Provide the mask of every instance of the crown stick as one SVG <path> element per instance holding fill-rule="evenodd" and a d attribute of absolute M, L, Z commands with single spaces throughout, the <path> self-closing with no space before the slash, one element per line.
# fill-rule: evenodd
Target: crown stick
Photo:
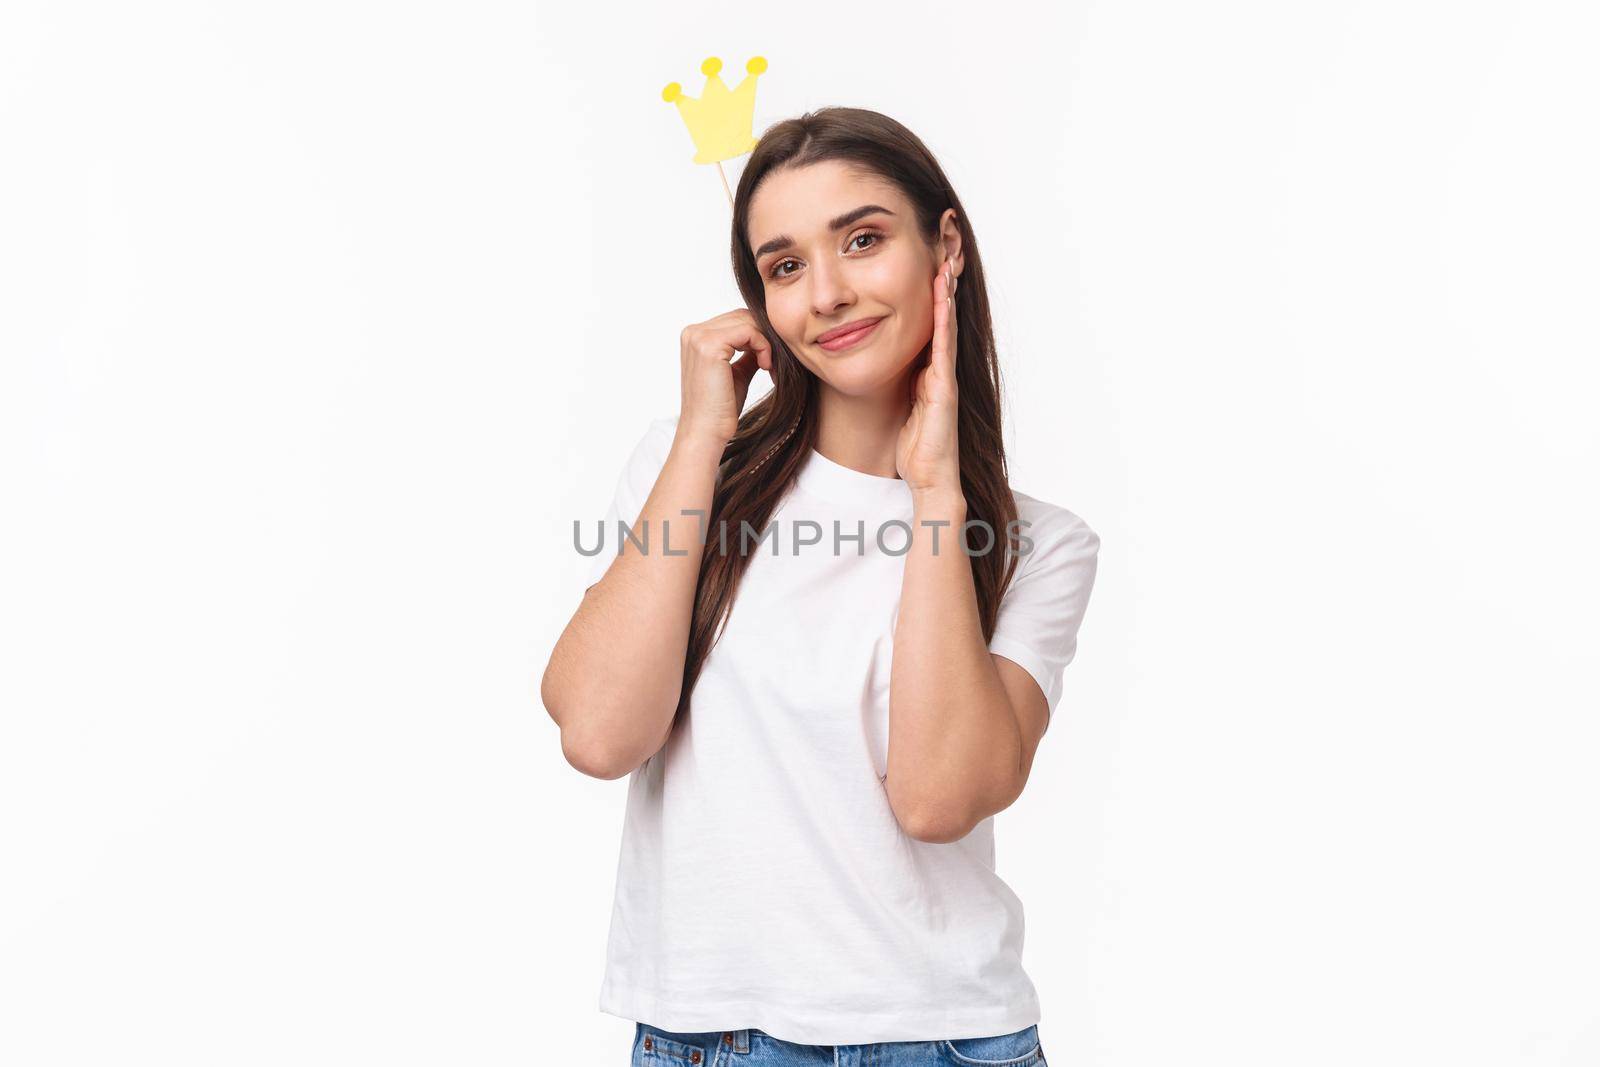
<path fill-rule="evenodd" d="M 768 67 L 764 57 L 757 56 L 748 60 L 746 66 L 747 75 L 735 89 L 729 90 L 720 77 L 722 62 L 718 57 L 708 57 L 701 65 L 701 73 L 707 77 L 706 86 L 699 98 L 686 97 L 679 82 L 670 83 L 662 90 L 662 100 L 675 104 L 697 148 L 693 163 L 715 163 L 731 207 L 734 199 L 721 162 L 752 151 L 758 140 L 752 133 L 755 95 L 757 79 Z"/>

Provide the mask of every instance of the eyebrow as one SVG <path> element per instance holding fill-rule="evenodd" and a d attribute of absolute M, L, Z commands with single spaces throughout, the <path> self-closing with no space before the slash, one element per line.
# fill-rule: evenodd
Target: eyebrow
<path fill-rule="evenodd" d="M 871 214 L 880 213 L 893 216 L 894 212 L 877 204 L 868 204 L 839 216 L 829 222 L 828 227 L 830 231 L 837 231 L 845 228 L 862 218 Z M 753 258 L 758 261 L 768 253 L 781 250 L 791 246 L 795 243 L 790 235 L 779 235 L 760 246 L 754 253 Z"/>

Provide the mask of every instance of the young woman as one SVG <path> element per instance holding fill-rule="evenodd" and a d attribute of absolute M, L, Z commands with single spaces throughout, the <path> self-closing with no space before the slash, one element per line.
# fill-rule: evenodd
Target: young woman
<path fill-rule="evenodd" d="M 636 1021 L 634 1063 L 784 1065 L 1043 1064 L 1037 993 L 1022 967 L 1022 905 L 995 872 L 992 816 L 1017 800 L 1056 704 L 1095 577 L 1099 537 L 1077 514 L 1009 488 L 1002 436 L 998 369 L 981 260 L 969 222 L 941 168 L 917 136 L 875 111 L 831 107 L 770 127 L 752 153 L 738 185 L 732 229 L 733 268 L 745 306 L 682 330 L 680 414 L 652 422 L 623 470 L 603 529 L 618 537 L 590 561 L 590 588 L 557 644 L 540 688 L 570 764 L 595 777 L 631 776 L 600 1010 Z M 747 388 L 759 368 L 774 388 L 744 413 Z"/>

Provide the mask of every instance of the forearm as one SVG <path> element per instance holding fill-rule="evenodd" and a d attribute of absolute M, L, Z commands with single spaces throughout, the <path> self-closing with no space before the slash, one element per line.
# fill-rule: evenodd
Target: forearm
<path fill-rule="evenodd" d="M 702 529 L 711 506 L 722 448 L 716 441 L 680 432 L 634 526 L 634 536 L 646 544 L 644 551 L 623 536 L 620 555 L 613 559 L 602 580 L 589 589 L 555 646 L 541 684 L 542 701 L 561 729 L 563 751 L 574 766 L 597 777 L 614 778 L 628 773 L 661 747 L 668 735 L 679 699 L 703 545 Z M 618 531 L 607 530 L 601 551 L 616 552 Z"/>
<path fill-rule="evenodd" d="M 940 840 L 956 840 L 982 819 L 1014 801 L 1022 741 L 1017 719 L 983 637 L 970 561 L 959 533 L 967 517 L 965 501 L 954 493 L 915 499 L 912 544 L 906 556 L 891 675 L 889 769 L 886 785 L 898 818 L 912 830 Z M 935 528 L 924 523 L 949 523 Z"/>

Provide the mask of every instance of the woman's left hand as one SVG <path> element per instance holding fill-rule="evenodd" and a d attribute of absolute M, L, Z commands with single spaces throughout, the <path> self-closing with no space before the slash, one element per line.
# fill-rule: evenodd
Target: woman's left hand
<path fill-rule="evenodd" d="M 900 476 L 916 494 L 947 491 L 961 496 L 958 426 L 958 393 L 955 362 L 957 321 L 953 295 L 953 267 L 948 259 L 933 281 L 933 332 L 928 361 L 916 375 L 913 388 L 913 410 L 899 437 L 895 461 Z"/>

